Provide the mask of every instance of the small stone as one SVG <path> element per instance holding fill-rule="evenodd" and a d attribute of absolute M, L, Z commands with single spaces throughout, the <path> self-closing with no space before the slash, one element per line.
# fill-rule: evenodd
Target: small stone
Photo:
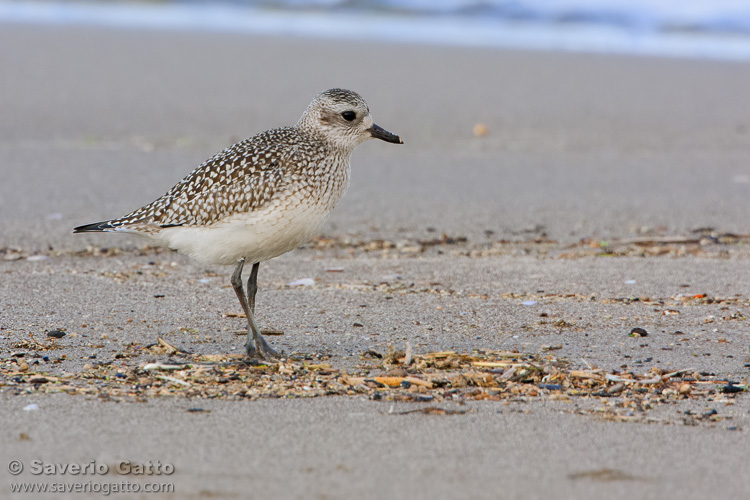
<path fill-rule="evenodd" d="M 473 128 L 473 132 L 474 136 L 481 137 L 485 136 L 488 134 L 488 130 L 486 125 L 482 123 L 476 123 Z"/>
<path fill-rule="evenodd" d="M 648 336 L 648 332 L 645 329 L 637 327 L 632 329 L 630 333 L 630 337 L 644 337 Z"/>
<path fill-rule="evenodd" d="M 742 386 L 735 385 L 731 382 L 727 384 L 727 385 L 720 388 L 720 392 L 727 394 L 731 394 L 741 392 L 745 390 Z"/>
<path fill-rule="evenodd" d="M 63 338 L 66 334 L 66 332 L 59 330 L 55 329 L 57 330 L 53 330 L 47 331 L 47 336 L 51 338 L 59 339 Z"/>

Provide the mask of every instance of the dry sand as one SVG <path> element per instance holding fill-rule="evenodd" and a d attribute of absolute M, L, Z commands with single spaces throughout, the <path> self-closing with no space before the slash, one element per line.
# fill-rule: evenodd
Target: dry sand
<path fill-rule="evenodd" d="M 129 342 L 149 343 L 160 334 L 175 345 L 208 354 L 239 352 L 242 320 L 222 316 L 239 308 L 228 284 L 230 269 L 206 268 L 174 253 L 139 254 L 140 241 L 110 235 L 72 236 L 72 226 L 121 215 L 157 197 L 213 152 L 263 129 L 293 123 L 314 94 L 333 85 L 355 89 L 367 99 L 377 123 L 405 138 L 404 147 L 371 142 L 354 153 L 352 185 L 324 233 L 339 242 L 391 241 L 398 246 L 388 251 L 346 247 L 302 249 L 261 266 L 258 308 L 262 324 L 286 332 L 270 340 L 287 353 L 324 354 L 335 367 L 353 368 L 364 350 L 411 343 L 417 351 L 493 349 L 539 353 L 544 346 L 559 345 L 558 356 L 611 371 L 625 365 L 637 372 L 690 368 L 743 382 L 748 372 L 750 271 L 745 240 L 688 242 L 702 236 L 750 233 L 746 214 L 750 183 L 750 66 L 742 64 L 262 38 L 201 33 L 167 33 L 5 26 L 0 29 L 0 55 L 0 172 L 0 247 L 23 258 L 1 263 L 0 357 L 7 361 L 17 343 L 56 327 L 68 331 L 55 354 L 68 358 L 49 370 L 80 372 L 85 363 L 110 356 Z M 460 415 L 393 415 L 390 403 L 343 397 L 300 400 L 221 401 L 154 398 L 145 403 L 114 403 L 78 396 L 15 393 L 9 385 L 0 389 L 2 461 L 77 462 L 158 461 L 175 465 L 173 498 L 272 496 L 283 498 L 743 498 L 750 489 L 748 440 L 750 408 L 746 395 L 684 401 L 653 410 L 654 423 L 615 423 L 575 414 L 578 402 L 466 403 L 471 412 Z M 681 425 L 685 411 L 715 411 L 728 419 L 691 426 Z M 123 247 L 113 258 L 77 255 L 89 245 Z M 618 240 L 681 237 L 686 243 L 638 246 Z M 467 237 L 466 242 L 428 246 L 423 254 L 409 251 L 444 235 Z M 726 298 L 723 303 L 681 303 L 678 295 Z M 602 250 L 580 240 L 607 241 L 620 257 L 601 257 Z M 286 282 L 314 277 L 316 287 L 287 287 Z M 627 336 L 634 326 L 649 330 L 645 340 Z M 5 472 L 1 494 L 8 497 L 13 476 Z M 486 137 L 471 133 L 477 122 L 486 125 Z M 398 293 L 410 287 L 447 293 Z M 26 471 L 18 480 L 38 479 Z"/>

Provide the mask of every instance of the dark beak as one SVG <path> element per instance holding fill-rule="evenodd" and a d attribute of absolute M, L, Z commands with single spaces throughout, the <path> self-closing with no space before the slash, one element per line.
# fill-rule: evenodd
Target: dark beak
<path fill-rule="evenodd" d="M 403 142 L 399 136 L 389 132 L 374 123 L 368 130 L 373 138 L 380 139 L 387 142 L 399 144 L 403 144 Z"/>

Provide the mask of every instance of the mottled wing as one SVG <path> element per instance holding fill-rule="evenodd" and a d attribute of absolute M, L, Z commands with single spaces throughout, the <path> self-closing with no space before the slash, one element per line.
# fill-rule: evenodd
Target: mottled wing
<path fill-rule="evenodd" d="M 126 226 L 140 231 L 157 230 L 162 227 L 202 225 L 211 224 L 232 213 L 252 212 L 262 207 L 271 200 L 282 183 L 293 144 L 291 133 L 284 134 L 284 129 L 264 133 L 236 144 L 213 156 L 157 200 L 119 219 L 110 221 L 111 227 Z"/>

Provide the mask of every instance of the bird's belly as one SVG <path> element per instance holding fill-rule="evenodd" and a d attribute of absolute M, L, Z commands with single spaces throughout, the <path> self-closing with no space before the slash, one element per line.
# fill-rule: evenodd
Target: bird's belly
<path fill-rule="evenodd" d="M 272 203 L 269 207 L 254 212 L 231 215 L 209 226 L 199 227 L 194 226 L 166 228 L 159 235 L 167 245 L 204 263 L 213 264 L 234 265 L 240 258 L 245 258 L 247 263 L 261 262 L 286 253 L 311 240 L 320 230 L 331 211 L 319 205 L 300 202 L 291 205 L 287 199 L 285 203 Z"/>

